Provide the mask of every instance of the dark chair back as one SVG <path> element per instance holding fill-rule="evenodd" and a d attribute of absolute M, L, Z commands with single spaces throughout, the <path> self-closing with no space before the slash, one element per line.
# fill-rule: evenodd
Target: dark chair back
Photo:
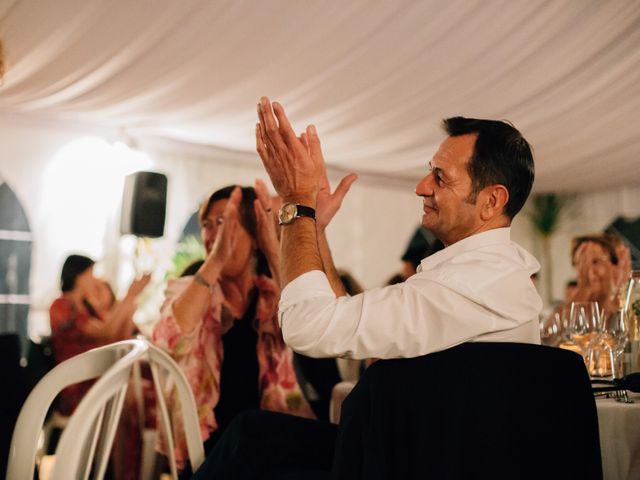
<path fill-rule="evenodd" d="M 21 407 L 29 392 L 30 384 L 26 369 L 20 365 L 21 353 L 20 337 L 16 334 L 0 334 L 0 383 L 4 392 L 0 396 L 0 478 L 4 478 L 7 464 L 9 449 L 14 428 Z"/>
<path fill-rule="evenodd" d="M 343 404 L 332 478 L 353 480 L 402 479 L 536 479 L 561 478 L 602 479 L 602 470 L 596 407 L 588 375 L 581 357 L 573 352 L 545 346 L 510 343 L 468 343 L 418 358 L 380 361 L 369 367 Z"/>

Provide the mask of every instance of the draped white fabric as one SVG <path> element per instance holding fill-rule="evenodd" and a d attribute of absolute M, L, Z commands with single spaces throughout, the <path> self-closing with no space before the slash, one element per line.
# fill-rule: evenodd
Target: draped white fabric
<path fill-rule="evenodd" d="M 0 29 L 10 66 L 0 93 L 0 113 L 25 115 L 119 129 L 129 138 L 160 137 L 212 146 L 211 159 L 239 158 L 259 163 L 254 150 L 255 103 L 262 94 L 283 102 L 298 129 L 313 121 L 321 133 L 328 160 L 333 168 L 413 182 L 421 176 L 442 135 L 438 123 L 444 116 L 459 115 L 508 119 L 520 128 L 536 149 L 538 191 L 587 191 L 640 181 L 640 129 L 636 111 L 640 110 L 640 2 L 633 0 L 579 0 L 337 1 L 315 0 L 224 1 L 200 0 L 63 0 L 49 1 L 1 0 Z"/>

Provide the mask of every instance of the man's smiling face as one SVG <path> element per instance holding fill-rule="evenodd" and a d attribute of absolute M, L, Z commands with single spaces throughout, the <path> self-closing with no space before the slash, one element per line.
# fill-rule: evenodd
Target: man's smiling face
<path fill-rule="evenodd" d="M 467 134 L 453 137 L 447 137 L 442 143 L 430 163 L 430 172 L 416 185 L 416 194 L 423 197 L 423 208 L 422 225 L 436 235 L 445 245 L 449 245 L 474 233 L 479 226 L 479 212 L 472 194 L 472 180 L 469 174 L 468 165 L 473 155 L 477 134 Z"/>

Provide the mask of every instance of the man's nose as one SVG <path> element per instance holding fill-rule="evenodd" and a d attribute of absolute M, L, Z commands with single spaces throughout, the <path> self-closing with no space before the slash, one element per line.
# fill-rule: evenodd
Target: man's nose
<path fill-rule="evenodd" d="M 415 191 L 416 195 L 421 196 L 429 196 L 433 195 L 433 175 L 431 172 L 421 179 L 416 186 Z"/>

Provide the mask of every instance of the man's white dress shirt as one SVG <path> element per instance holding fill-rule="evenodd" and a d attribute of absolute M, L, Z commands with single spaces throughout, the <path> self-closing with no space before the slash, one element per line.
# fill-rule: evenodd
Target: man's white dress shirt
<path fill-rule="evenodd" d="M 352 297 L 335 297 L 325 273 L 316 270 L 305 273 L 288 284 L 281 294 L 279 319 L 286 343 L 296 351 L 313 357 L 390 358 L 414 357 L 445 349 L 467 341 L 540 343 L 538 316 L 542 308 L 542 301 L 529 277 L 540 268 L 537 260 L 523 248 L 510 240 L 510 228 L 498 228 L 468 237 L 422 260 L 417 273 L 401 284 L 370 290 Z"/>

